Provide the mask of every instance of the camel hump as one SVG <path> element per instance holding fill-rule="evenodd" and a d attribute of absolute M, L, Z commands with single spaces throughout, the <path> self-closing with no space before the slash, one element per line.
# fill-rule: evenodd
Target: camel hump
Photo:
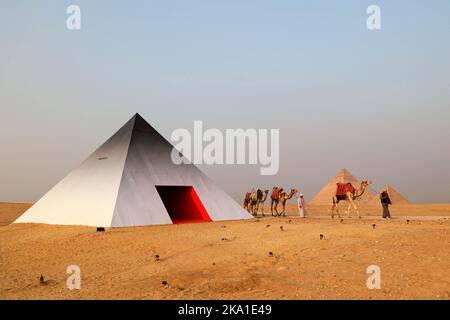
<path fill-rule="evenodd" d="M 356 190 L 350 182 L 346 183 L 339 183 L 335 184 L 337 185 L 336 195 L 344 195 L 348 193 L 348 192 L 353 193 L 356 191 Z"/>

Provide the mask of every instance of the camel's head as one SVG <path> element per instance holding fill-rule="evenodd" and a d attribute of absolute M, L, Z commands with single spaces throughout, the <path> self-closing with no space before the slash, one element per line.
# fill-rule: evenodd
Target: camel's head
<path fill-rule="evenodd" d="M 267 194 L 269 193 L 269 190 L 264 190 L 264 193 Z"/>
<path fill-rule="evenodd" d="M 361 186 L 364 187 L 366 187 L 372 183 L 372 181 L 370 180 L 365 180 L 361 182 Z"/>
<path fill-rule="evenodd" d="M 295 195 L 298 191 L 297 189 L 291 189 L 291 194 Z"/>

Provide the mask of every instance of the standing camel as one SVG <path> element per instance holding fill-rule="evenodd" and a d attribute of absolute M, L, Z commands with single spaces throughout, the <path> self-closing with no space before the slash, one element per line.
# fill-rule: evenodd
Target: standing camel
<path fill-rule="evenodd" d="M 333 197 L 333 204 L 331 210 L 331 217 L 334 218 L 335 209 L 340 219 L 340 216 L 338 208 L 338 203 L 341 201 L 348 201 L 349 203 L 348 209 L 346 211 L 347 217 L 351 217 L 350 216 L 351 207 L 353 207 L 357 214 L 359 215 L 359 211 L 354 201 L 355 200 L 363 195 L 367 187 L 372 183 L 370 179 L 362 181 L 358 190 L 357 190 L 349 183 L 337 183 L 337 189 L 336 193 Z"/>
<path fill-rule="evenodd" d="M 258 214 L 258 210 L 260 203 L 261 205 L 261 211 L 263 218 L 264 216 L 264 202 L 266 201 L 268 194 L 269 190 L 264 190 L 264 193 L 262 190 L 258 189 L 257 194 L 257 199 L 254 213 L 256 217 Z"/>
<path fill-rule="evenodd" d="M 278 193 L 278 198 L 274 197 L 272 197 L 272 204 L 274 204 L 274 206 L 271 205 L 271 210 L 273 206 L 273 208 L 278 216 L 282 216 L 281 215 L 285 216 L 285 209 L 286 201 L 292 198 L 298 191 L 297 189 L 291 189 L 291 190 L 288 195 L 282 188 L 280 188 Z M 278 212 L 277 208 L 279 203 L 283 204 L 282 205 L 282 211 Z M 274 216 L 273 211 L 272 211 L 272 216 L 273 214 Z"/>
<path fill-rule="evenodd" d="M 253 198 L 254 200 L 256 196 L 256 192 L 254 188 L 249 192 L 246 192 L 244 200 L 244 204 L 243 205 L 244 209 L 246 209 L 249 213 L 252 212 L 252 204 Z"/>
<path fill-rule="evenodd" d="M 273 186 L 271 197 L 271 213 L 273 217 L 274 215 L 274 207 L 276 202 L 277 202 L 281 192 L 283 191 L 283 189 L 279 187 L 275 186 L 274 188 Z"/>
<path fill-rule="evenodd" d="M 251 192 L 246 192 L 244 200 L 244 202 L 243 206 L 245 210 L 249 211 L 250 200 Z"/>
<path fill-rule="evenodd" d="M 254 189 L 252 189 L 249 196 L 248 211 L 250 213 L 254 215 L 255 207 L 257 203 L 258 196 L 258 192 Z M 260 191 L 259 188 L 258 191 Z"/>

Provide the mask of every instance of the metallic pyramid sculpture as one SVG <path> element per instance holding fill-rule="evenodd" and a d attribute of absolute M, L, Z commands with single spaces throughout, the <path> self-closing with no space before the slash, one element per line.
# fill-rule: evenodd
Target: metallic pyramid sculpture
<path fill-rule="evenodd" d="M 194 165 L 189 163 L 177 165 L 172 162 L 171 155 L 173 146 L 166 140 L 137 113 L 120 129 L 77 168 L 71 172 L 18 219 L 14 223 L 36 223 L 114 227 L 121 227 L 208 221 L 248 219 L 252 217 L 247 212 Z"/>

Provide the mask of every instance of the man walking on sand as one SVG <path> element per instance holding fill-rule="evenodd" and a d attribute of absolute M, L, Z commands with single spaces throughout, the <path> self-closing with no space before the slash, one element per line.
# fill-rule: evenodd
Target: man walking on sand
<path fill-rule="evenodd" d="M 383 209 L 383 216 L 381 216 L 385 219 L 391 219 L 390 211 L 389 210 L 388 206 L 391 205 L 392 205 L 392 203 L 389 197 L 388 191 L 387 189 L 383 189 L 380 195 L 380 199 Z"/>
<path fill-rule="evenodd" d="M 307 217 L 307 213 L 305 205 L 305 201 L 303 195 L 304 194 L 300 194 L 298 198 L 298 204 L 299 214 L 301 218 L 305 218 Z"/>

